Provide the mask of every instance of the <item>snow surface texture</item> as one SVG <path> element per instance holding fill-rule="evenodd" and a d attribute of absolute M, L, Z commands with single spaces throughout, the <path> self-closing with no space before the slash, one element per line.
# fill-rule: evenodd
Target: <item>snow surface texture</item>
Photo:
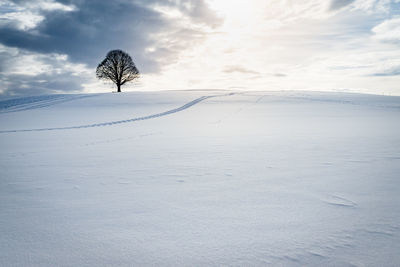
<path fill-rule="evenodd" d="M 226 266 L 400 266 L 400 98 L 357 94 L 305 92 L 260 92 L 232 93 L 228 91 L 168 91 L 164 92 L 82 95 L 53 95 L 0 101 L 0 266 Z"/>

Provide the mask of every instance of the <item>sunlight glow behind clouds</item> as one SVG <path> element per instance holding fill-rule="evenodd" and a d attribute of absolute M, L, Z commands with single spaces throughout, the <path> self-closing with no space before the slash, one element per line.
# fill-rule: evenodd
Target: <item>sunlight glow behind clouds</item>
<path fill-rule="evenodd" d="M 397 5 L 397 1 L 324 1 L 312 0 L 299 2 L 293 1 L 273 1 L 209 0 L 209 6 L 224 18 L 224 24 L 211 34 L 207 38 L 201 45 L 189 48 L 182 53 L 179 61 L 163 71 L 165 79 L 149 79 L 145 83 L 154 88 L 164 85 L 173 86 L 167 80 L 177 81 L 173 84 L 179 88 L 244 88 L 250 90 L 283 90 L 288 89 L 319 90 L 345 90 L 361 92 L 400 94 L 398 69 L 399 69 L 400 50 L 397 45 L 380 43 L 385 39 L 397 39 L 397 20 L 391 19 L 389 14 L 393 5 Z M 374 29 L 373 20 L 383 23 Z M 381 78 L 387 76 L 386 81 Z"/>

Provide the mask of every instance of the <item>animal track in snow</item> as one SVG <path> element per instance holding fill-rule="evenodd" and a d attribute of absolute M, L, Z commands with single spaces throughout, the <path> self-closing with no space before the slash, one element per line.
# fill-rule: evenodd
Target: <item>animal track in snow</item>
<path fill-rule="evenodd" d="M 334 195 L 331 195 L 324 200 L 322 201 L 330 205 L 338 206 L 343 207 L 349 207 L 353 208 L 357 206 L 357 203 L 354 202 L 348 199 Z"/>

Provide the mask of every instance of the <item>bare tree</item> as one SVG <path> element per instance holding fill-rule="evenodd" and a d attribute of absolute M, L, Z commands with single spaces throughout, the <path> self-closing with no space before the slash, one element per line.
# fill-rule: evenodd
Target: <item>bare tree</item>
<path fill-rule="evenodd" d="M 107 54 L 105 59 L 99 64 L 96 70 L 96 77 L 100 79 L 110 80 L 117 85 L 117 91 L 121 93 L 121 86 L 128 82 L 133 80 L 139 78 L 139 72 L 131 58 L 127 53 L 121 50 L 112 50 Z"/>

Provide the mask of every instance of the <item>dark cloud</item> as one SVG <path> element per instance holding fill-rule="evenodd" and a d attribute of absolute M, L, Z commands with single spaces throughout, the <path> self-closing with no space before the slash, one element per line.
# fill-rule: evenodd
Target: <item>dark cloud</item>
<path fill-rule="evenodd" d="M 2 74 L 0 74 L 0 78 L 2 87 L 10 88 L 4 92 L 1 96 L 16 96 L 33 95 L 48 94 L 66 92 L 80 92 L 83 90 L 82 85 L 82 78 L 71 74 L 72 73 L 63 73 L 57 74 L 54 73 L 50 74 L 42 74 L 34 76 L 18 74 L 13 74 L 5 76 Z"/>
<path fill-rule="evenodd" d="M 201 30 L 205 27 L 214 27 L 220 24 L 221 20 L 208 7 L 204 0 L 188 0 L 184 1 L 164 0 L 117 0 L 113 1 L 95 0 L 58 0 L 62 4 L 75 7 L 74 11 L 54 10 L 48 10 L 38 7 L 39 12 L 44 18 L 35 28 L 28 30 L 19 29 L 11 23 L 3 24 L 0 28 L 0 43 L 8 47 L 12 47 L 40 54 L 52 54 L 56 53 L 68 55 L 68 60 L 77 63 L 83 63 L 92 68 L 100 62 L 109 50 L 116 49 L 122 49 L 129 53 L 142 73 L 156 73 L 161 71 L 162 67 L 175 62 L 182 51 L 192 46 L 197 42 L 201 42 L 206 37 L 206 32 Z M 180 10 L 189 23 L 185 24 L 179 19 L 170 18 L 157 11 L 153 7 L 159 5 Z M 12 0 L 17 6 L 32 8 L 32 1 Z"/>
<path fill-rule="evenodd" d="M 281 73 L 274 73 L 273 76 L 278 77 L 287 77 L 287 74 Z"/>
<path fill-rule="evenodd" d="M 372 74 L 371 76 L 400 76 L 400 66 L 393 68 L 389 70 L 385 70 L 387 71 Z"/>
<path fill-rule="evenodd" d="M 331 0 L 330 4 L 329 9 L 333 11 L 336 10 L 340 9 L 354 2 L 354 0 Z"/>
<path fill-rule="evenodd" d="M 235 73 L 250 74 L 255 75 L 250 78 L 255 79 L 261 78 L 264 76 L 283 77 L 287 77 L 287 74 L 281 73 L 275 73 L 263 74 L 259 72 L 246 68 L 242 66 L 236 65 L 232 65 L 234 66 L 226 66 L 223 72 L 228 73 Z"/>
<path fill-rule="evenodd" d="M 65 4 L 76 6 L 76 10 L 71 12 L 59 11 L 42 11 L 45 18 L 34 30 L 29 32 L 10 27 L 0 28 L 0 42 L 5 45 L 42 53 L 58 53 L 67 54 L 72 61 L 81 62 L 94 66 L 109 50 L 118 48 L 128 51 L 141 67 L 143 72 L 157 72 L 160 67 L 157 63 L 158 58 L 153 58 L 146 53 L 146 48 L 151 46 L 158 47 L 158 40 L 151 37 L 164 33 L 170 33 L 170 39 L 188 40 L 194 37 L 190 34 L 182 35 L 182 26 L 175 21 L 167 19 L 157 12 L 149 8 L 150 4 L 156 4 L 158 1 L 143 1 L 139 2 L 121 1 L 87 0 L 89 1 L 59 1 Z M 214 26 L 219 21 L 203 1 L 189 1 L 185 4 L 175 4 L 171 1 L 159 2 L 174 7 L 179 8 L 197 23 L 204 23 Z M 24 1 L 15 1 L 22 5 Z M 168 47 L 160 47 L 160 49 L 168 49 Z M 180 34 L 176 35 L 177 30 Z"/>
<path fill-rule="evenodd" d="M 228 73 L 234 73 L 236 72 L 246 74 L 260 74 L 259 72 L 248 69 L 242 66 L 235 65 L 233 66 L 227 66 L 223 71 L 223 72 Z"/>
<path fill-rule="evenodd" d="M 217 27 L 221 23 L 221 19 L 215 15 L 215 13 L 211 11 L 207 5 L 204 1 L 192 0 L 188 1 L 187 1 L 182 5 L 181 6 L 181 10 L 189 16 L 193 22 L 198 23 L 206 24 L 209 26 L 213 27 Z"/>

